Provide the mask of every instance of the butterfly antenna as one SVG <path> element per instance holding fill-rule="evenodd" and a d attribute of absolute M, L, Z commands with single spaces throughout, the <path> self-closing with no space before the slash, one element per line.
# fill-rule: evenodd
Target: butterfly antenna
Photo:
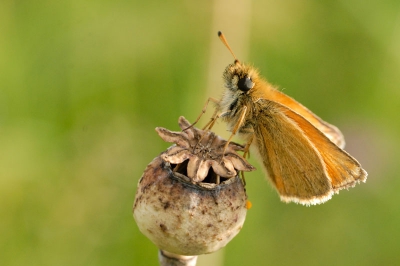
<path fill-rule="evenodd" d="M 235 60 L 235 61 L 239 61 L 238 60 L 230 47 L 225 37 L 221 31 L 218 31 L 218 36 L 222 42 L 228 49 L 233 56 Z"/>

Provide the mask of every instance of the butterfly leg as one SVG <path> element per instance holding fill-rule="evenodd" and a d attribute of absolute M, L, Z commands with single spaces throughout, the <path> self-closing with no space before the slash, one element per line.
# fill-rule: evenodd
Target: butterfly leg
<path fill-rule="evenodd" d="M 224 154 L 226 149 L 231 141 L 233 137 L 241 127 L 243 124 L 245 116 L 247 111 L 247 107 L 245 106 L 244 105 L 243 110 L 238 121 L 232 131 L 232 133 L 225 145 L 224 148 L 223 154 Z"/>
<path fill-rule="evenodd" d="M 202 135 L 194 148 L 194 150 L 196 149 L 198 144 L 200 143 L 203 138 L 211 129 L 215 123 L 218 118 L 230 112 L 231 111 L 220 113 L 218 115 L 218 110 L 216 110 L 213 115 L 211 119 L 206 125 L 203 129 L 204 130 L 204 134 Z M 194 124 L 190 125 L 193 126 L 193 125 Z M 225 153 L 225 148 L 224 151 Z"/>
<path fill-rule="evenodd" d="M 253 132 L 248 140 L 244 149 L 244 153 L 243 156 L 244 158 L 249 157 L 250 157 L 250 146 L 253 141 L 254 137 L 254 132 Z"/>
<path fill-rule="evenodd" d="M 245 105 L 238 121 L 232 131 L 232 133 L 224 147 L 223 155 L 224 153 L 225 155 L 225 151 L 233 137 L 242 126 L 243 125 L 245 116 L 247 111 L 247 107 Z M 245 150 L 244 157 L 245 159 L 245 155 L 248 154 L 249 147 L 253 139 L 253 135 L 254 136 L 253 134 L 245 146 Z M 245 172 L 241 171 L 241 175 L 244 187 L 246 184 L 244 173 Z"/>
<path fill-rule="evenodd" d="M 195 151 L 198 145 L 202 140 L 205 135 L 209 132 L 214 125 L 218 118 L 230 112 L 231 111 L 226 112 L 218 113 L 218 109 L 216 109 L 210 120 L 203 128 L 204 132 L 193 149 L 193 153 Z M 205 109 L 210 101 L 215 101 L 215 99 L 211 98 L 209 98 L 202 112 L 196 121 L 191 125 L 182 131 L 189 129 L 198 121 L 201 116 L 205 111 Z"/>
<path fill-rule="evenodd" d="M 221 115 L 222 114 L 218 115 L 218 110 L 216 109 L 210 120 L 203 128 L 203 130 L 211 130 L 211 129 L 214 125 L 216 121 Z"/>
<path fill-rule="evenodd" d="M 232 111 L 221 112 L 223 113 L 218 113 L 218 110 L 216 110 L 213 115 L 209 122 L 203 127 L 203 130 L 209 131 L 214 125 L 218 118 L 220 118 L 220 117 L 225 115 L 231 112 Z"/>
<path fill-rule="evenodd" d="M 181 131 L 186 131 L 188 129 L 192 127 L 199 121 L 202 116 L 206 111 L 209 103 L 211 101 L 215 103 L 218 103 L 219 101 L 217 99 L 210 97 L 206 102 L 200 114 L 197 118 L 194 123 L 193 123 L 188 127 Z M 206 125 L 207 127 L 212 121 L 212 120 Z M 214 116 L 217 112 L 216 110 L 213 116 L 214 118 Z"/>

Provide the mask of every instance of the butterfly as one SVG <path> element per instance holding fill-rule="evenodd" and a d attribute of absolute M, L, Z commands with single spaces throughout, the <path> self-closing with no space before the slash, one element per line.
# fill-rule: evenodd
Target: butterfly
<path fill-rule="evenodd" d="M 206 128 L 211 129 L 217 119 L 220 118 L 227 123 L 229 129 L 232 133 L 230 140 L 236 134 L 247 142 L 246 151 L 250 148 L 262 161 L 262 165 L 269 179 L 278 192 L 282 201 L 299 203 L 305 205 L 311 205 L 323 203 L 330 199 L 334 193 L 338 193 L 341 189 L 353 187 L 360 182 L 365 182 L 367 178 L 367 173 L 361 166 L 359 162 L 344 150 L 345 143 L 343 135 L 338 128 L 324 121 L 298 102 L 280 91 L 260 76 L 258 72 L 254 67 L 242 63 L 236 58 L 222 33 L 218 31 L 218 35 L 235 59 L 233 63 L 228 65 L 223 73 L 223 77 L 226 88 L 220 100 L 209 98 L 202 112 L 203 114 L 210 100 L 216 103 L 215 113 Z M 200 119 L 200 115 L 195 123 Z"/>

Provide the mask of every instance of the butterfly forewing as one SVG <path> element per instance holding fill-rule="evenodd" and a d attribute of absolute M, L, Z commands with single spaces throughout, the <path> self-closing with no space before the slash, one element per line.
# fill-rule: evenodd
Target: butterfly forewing
<path fill-rule="evenodd" d="M 254 127 L 256 138 L 254 145 L 272 182 L 278 191 L 283 201 L 287 202 L 291 201 L 307 205 L 322 203 L 330 199 L 333 193 L 339 190 L 353 185 L 358 181 L 364 181 L 365 173 L 357 161 L 330 141 L 327 137 L 303 117 L 290 109 L 278 103 L 267 100 L 259 100 L 255 105 L 258 111 L 257 118 L 258 124 Z M 284 132 L 292 132 L 285 135 Z"/>
<path fill-rule="evenodd" d="M 255 103 L 259 111 L 257 117 L 258 123 L 254 129 L 256 138 L 253 143 L 256 151 L 260 156 L 261 159 L 270 179 L 278 191 L 283 201 L 287 202 L 291 201 L 308 205 L 311 204 L 321 203 L 329 199 L 332 194 L 332 189 L 329 178 L 326 171 L 326 166 L 319 153 L 302 131 L 297 124 L 283 113 L 280 104 L 266 100 L 261 100 Z M 285 132 L 291 132 L 291 134 L 285 134 Z"/>

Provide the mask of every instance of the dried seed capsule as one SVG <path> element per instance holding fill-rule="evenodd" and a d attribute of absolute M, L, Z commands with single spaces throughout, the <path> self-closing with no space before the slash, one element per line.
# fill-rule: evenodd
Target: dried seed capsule
<path fill-rule="evenodd" d="M 181 255 L 196 255 L 214 252 L 227 244 L 242 228 L 246 214 L 246 201 L 247 197 L 242 180 L 238 176 L 238 171 L 250 171 L 255 169 L 235 152 L 244 148 L 239 145 L 233 143 L 227 146 L 224 156 L 223 151 L 226 141 L 211 132 L 206 132 L 193 127 L 181 132 L 172 132 L 165 129 L 156 129 L 161 137 L 176 144 L 156 158 L 148 165 L 139 182 L 133 209 L 134 217 L 141 232 L 162 250 Z M 191 124 L 181 117 L 179 123 L 182 129 L 186 129 Z"/>

